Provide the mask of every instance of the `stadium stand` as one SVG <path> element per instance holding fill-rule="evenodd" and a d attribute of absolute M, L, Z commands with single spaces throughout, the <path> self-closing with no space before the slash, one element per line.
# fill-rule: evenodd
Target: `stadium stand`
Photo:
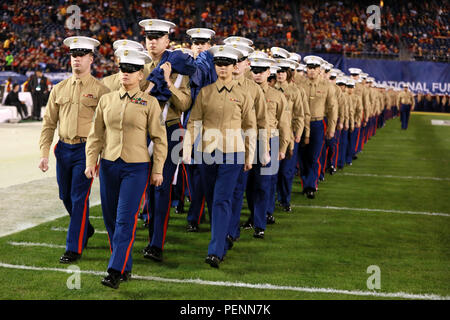
<path fill-rule="evenodd" d="M 348 1 L 335 1 L 319 2 L 310 0 L 299 3 L 287 0 L 277 1 L 256 0 L 252 1 L 232 0 L 207 1 L 201 0 L 163 1 L 113 1 L 101 0 L 97 2 L 75 1 L 81 10 L 81 30 L 77 31 L 79 35 L 93 35 L 103 43 L 95 62 L 95 76 L 102 77 L 115 72 L 112 42 L 124 37 L 139 41 L 141 31 L 136 22 L 144 18 L 159 18 L 172 21 L 177 25 L 171 39 L 178 44 L 187 42 L 185 31 L 195 25 L 217 30 L 216 41 L 228 36 L 236 34 L 255 39 L 255 48 L 260 49 L 278 45 L 290 51 L 303 51 L 335 53 L 342 53 L 352 57 L 399 59 L 401 52 L 409 59 L 449 62 L 448 1 L 415 1 L 390 3 L 382 8 L 381 21 L 382 30 L 370 30 L 366 25 L 367 15 L 365 9 L 371 3 L 359 2 L 353 5 Z M 60 0 L 58 5 L 49 0 L 16 2 L 1 0 L 0 5 L 2 12 L 2 21 L 0 25 L 0 71 L 11 70 L 23 74 L 38 67 L 50 72 L 69 70 L 67 50 L 59 45 L 63 38 L 76 33 L 64 27 L 70 15 L 67 11 L 68 4 Z"/>

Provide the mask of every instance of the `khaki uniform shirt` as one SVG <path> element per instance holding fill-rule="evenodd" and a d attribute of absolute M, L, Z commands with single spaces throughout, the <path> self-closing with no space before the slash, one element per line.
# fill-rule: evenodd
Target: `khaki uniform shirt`
<path fill-rule="evenodd" d="M 371 106 L 370 103 L 371 103 L 370 98 L 370 92 L 368 88 L 366 87 L 361 83 L 356 83 L 355 87 L 353 90 L 353 94 L 354 94 L 360 97 L 363 109 L 361 120 L 366 121 L 368 121 L 369 117 L 369 110 Z"/>
<path fill-rule="evenodd" d="M 292 130 L 295 136 L 301 136 L 305 128 L 309 129 L 309 124 L 310 114 L 309 105 L 304 91 L 302 88 L 298 88 L 295 84 L 286 82 L 281 84 L 277 82 L 274 87 L 276 89 L 283 92 L 288 102 L 292 126 Z"/>
<path fill-rule="evenodd" d="M 245 157 L 246 164 L 251 164 L 254 158 L 256 145 L 257 127 L 253 101 L 246 91 L 238 84 L 236 80 L 232 80 L 226 84 L 219 79 L 214 83 L 202 88 L 199 93 L 191 112 L 187 127 L 187 131 L 183 141 L 183 158 L 191 154 L 193 142 L 196 141 L 198 134 L 202 134 L 202 142 L 197 151 L 201 151 L 205 153 L 211 153 L 217 149 L 224 153 L 246 152 Z M 242 131 L 243 130 L 247 139 L 243 139 Z"/>
<path fill-rule="evenodd" d="M 49 150 L 54 137 L 54 132 L 58 125 L 58 136 L 64 141 L 73 140 L 79 138 L 86 138 L 91 128 L 92 120 L 100 97 L 110 91 L 98 80 L 89 74 L 77 80 L 74 75 L 60 82 L 51 90 L 45 112 L 39 144 L 40 148 L 41 157 L 48 158 L 49 154 Z"/>
<path fill-rule="evenodd" d="M 402 91 L 398 93 L 397 100 L 397 106 L 399 106 L 399 107 L 403 104 L 407 105 L 411 105 L 413 109 L 415 103 L 413 94 L 411 92 L 407 91 L 408 92 Z"/>
<path fill-rule="evenodd" d="M 351 128 L 357 127 L 360 127 L 362 121 L 363 111 L 362 101 L 361 97 L 353 93 L 351 95 L 353 111 L 353 118 L 354 122 L 349 124 Z"/>
<path fill-rule="evenodd" d="M 167 154 L 167 140 L 165 127 L 160 124 L 160 109 L 157 100 L 153 97 L 136 88 L 127 92 L 123 87 L 120 90 L 109 93 L 103 96 L 100 100 L 96 111 L 92 128 L 87 139 L 86 152 L 86 166 L 96 166 L 99 154 L 103 150 L 101 157 L 107 160 L 114 161 L 119 158 L 128 163 L 135 163 L 150 162 L 150 157 L 148 152 L 147 139 L 148 133 L 154 145 L 152 173 L 162 174 L 163 167 Z"/>
<path fill-rule="evenodd" d="M 300 87 L 301 84 L 307 80 L 307 78 L 299 73 L 297 72 L 295 72 L 293 78 L 293 84 L 294 82 L 296 86 L 297 84 L 297 87 Z"/>
<path fill-rule="evenodd" d="M 241 75 L 241 76 L 235 79 L 244 92 L 247 92 L 253 105 L 256 118 L 258 131 L 261 129 L 266 131 L 261 131 L 267 133 L 269 128 L 267 121 L 267 104 L 265 99 L 264 94 L 259 85 L 255 82 L 245 77 L 245 75 Z M 264 134 L 258 138 L 261 140 L 259 141 L 264 142 L 265 147 L 264 151 L 270 150 L 269 143 L 269 136 L 266 134 Z"/>
<path fill-rule="evenodd" d="M 345 120 L 346 122 L 346 111 L 348 100 L 345 92 L 343 92 L 341 88 L 337 85 L 336 92 L 337 99 L 338 105 L 338 125 L 342 125 L 343 127 Z M 348 119 L 348 113 L 347 115 L 347 121 Z"/>
<path fill-rule="evenodd" d="M 389 90 L 385 92 L 385 101 L 386 109 L 389 110 L 390 110 L 392 105 L 393 105 L 392 100 L 393 99 L 392 90 L 389 89 Z"/>
<path fill-rule="evenodd" d="M 310 121 L 317 121 L 322 120 L 326 115 L 328 123 L 327 131 L 330 135 L 334 135 L 337 120 L 338 112 L 336 97 L 332 84 L 326 80 L 318 78 L 314 80 L 308 79 L 300 85 L 304 90 L 309 103 L 309 108 L 311 116 Z M 309 128 L 305 128 L 305 137 L 309 138 L 310 135 Z"/>
<path fill-rule="evenodd" d="M 347 92 L 343 92 L 344 100 L 345 101 L 343 110 L 344 108 L 343 117 L 344 115 L 343 129 L 347 128 L 347 131 L 350 127 L 350 125 L 353 120 L 354 122 L 354 111 L 352 105 L 352 101 L 351 97 Z"/>
<path fill-rule="evenodd" d="M 267 120 L 269 128 L 269 135 L 271 138 L 277 135 L 279 136 L 279 152 L 286 153 L 287 147 L 289 146 L 292 132 L 291 127 L 291 123 L 289 120 L 289 106 L 285 96 L 282 92 L 273 88 L 268 85 L 268 83 L 261 84 L 261 88 L 264 94 L 267 105 Z M 278 134 L 276 134 L 276 130 L 278 130 Z"/>

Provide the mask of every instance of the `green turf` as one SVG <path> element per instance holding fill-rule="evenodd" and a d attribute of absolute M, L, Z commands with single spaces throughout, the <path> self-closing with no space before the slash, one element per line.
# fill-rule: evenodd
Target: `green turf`
<path fill-rule="evenodd" d="M 320 184 L 316 199 L 310 200 L 301 195 L 299 179 L 295 180 L 291 214 L 276 210 L 276 224 L 268 226 L 265 240 L 253 239 L 251 231 L 242 231 L 240 239 L 217 271 L 204 263 L 210 236 L 208 224 L 202 224 L 200 233 L 186 233 L 186 214 L 177 214 L 172 210 L 166 241 L 163 263 L 157 263 L 143 258 L 141 251 L 147 244 L 148 234 L 140 222 L 133 251 L 133 274 L 175 279 L 197 279 L 283 286 L 326 288 L 367 291 L 366 281 L 370 275 L 366 271 L 370 265 L 378 265 L 381 271 L 381 289 L 377 292 L 450 295 L 450 217 L 318 208 L 307 208 L 302 206 L 361 208 L 423 212 L 450 213 L 449 193 L 450 187 L 450 127 L 431 126 L 431 119 L 449 119 L 441 116 L 412 115 L 409 130 L 401 131 L 398 119 L 392 120 L 370 140 L 354 164 L 332 176 L 327 175 L 326 180 Z M 68 274 L 52 271 L 34 271 L 0 268 L 0 299 L 258 299 L 376 299 L 380 298 L 328 293 L 310 293 L 285 290 L 279 291 L 142 280 L 133 280 L 120 286 L 120 290 L 113 290 L 100 285 L 101 275 L 81 274 L 81 290 L 69 290 L 66 285 Z M 57 261 L 65 249 L 11 246 L 9 242 L 36 242 L 64 245 L 66 233 L 59 231 L 52 231 L 52 227 L 67 228 L 69 219 L 65 217 L 0 239 L 0 263 L 53 268 L 68 268 Z M 106 271 L 109 255 L 109 248 L 106 234 L 96 234 L 89 242 L 89 247 L 76 265 L 83 270 Z M 441 180 L 402 179 L 394 176 L 446 178 Z M 96 230 L 105 230 L 102 219 L 91 219 Z M 91 216 L 101 216 L 100 206 L 91 209 Z M 393 177 L 343 175 L 356 174 L 389 175 Z M 249 213 L 244 206 L 241 220 L 245 220 Z"/>

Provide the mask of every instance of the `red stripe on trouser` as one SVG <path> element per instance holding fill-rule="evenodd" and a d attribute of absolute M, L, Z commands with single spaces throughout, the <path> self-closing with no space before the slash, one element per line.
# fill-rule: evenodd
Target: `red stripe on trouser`
<path fill-rule="evenodd" d="M 315 187 L 317 190 L 317 182 L 320 175 L 321 169 L 321 165 L 320 160 L 324 144 L 325 144 L 325 139 L 322 145 L 321 150 L 321 152 L 320 153 L 317 161 L 318 165 L 319 169 L 318 167 L 317 177 L 315 183 Z"/>
<path fill-rule="evenodd" d="M 205 201 L 205 195 L 202 199 L 202 204 L 200 210 L 199 216 L 197 224 L 199 225 L 201 220 L 202 214 L 203 216 Z"/>
<path fill-rule="evenodd" d="M 88 191 L 86 195 L 84 203 L 84 207 L 83 211 L 82 220 L 79 237 L 78 240 L 78 254 L 80 254 L 82 253 L 83 245 L 83 239 L 85 226 L 86 222 L 87 202 L 89 198 L 91 188 L 94 178 L 92 178 L 91 181 Z"/>
<path fill-rule="evenodd" d="M 336 153 L 335 160 L 335 165 L 337 166 L 338 159 L 339 149 L 340 139 L 337 139 Z"/>
<path fill-rule="evenodd" d="M 186 168 L 184 164 L 185 163 L 182 163 L 183 171 L 185 175 L 186 183 L 188 190 L 189 196 L 192 202 L 192 199 L 190 191 L 188 177 Z"/>
<path fill-rule="evenodd" d="M 185 184 L 185 178 L 182 167 L 181 169 L 182 185 L 182 193 L 181 191 L 179 202 L 184 202 Z M 178 181 L 177 182 L 178 184 Z"/>
<path fill-rule="evenodd" d="M 150 176 L 150 167 L 149 169 L 148 176 L 144 190 L 140 200 L 137 212 L 135 214 L 135 220 L 132 233 L 132 238 L 127 249 L 127 252 L 126 252 L 124 264 L 122 269 L 121 271 L 122 275 L 124 271 L 129 257 L 132 245 L 134 241 L 136 228 L 137 226 L 138 214 L 139 214 L 143 198 L 145 197 L 145 195 L 149 180 Z"/>
<path fill-rule="evenodd" d="M 168 223 L 168 219 L 170 214 L 171 203 L 172 185 L 170 187 L 169 199 L 168 203 L 169 203 L 164 223 L 163 236 L 162 243 L 162 247 L 161 249 L 165 248 L 164 247 L 165 240 Z"/>
<path fill-rule="evenodd" d="M 361 126 L 359 129 L 358 127 L 358 134 L 357 136 L 356 143 L 355 147 L 354 152 L 357 152 L 358 147 L 359 143 L 359 139 L 361 130 Z"/>
<path fill-rule="evenodd" d="M 315 182 L 315 186 L 317 190 L 317 182 L 321 172 L 321 164 L 320 162 L 321 156 L 325 142 L 326 136 L 326 132 L 327 126 L 325 120 L 322 120 L 324 127 L 324 132 L 323 141 L 320 153 L 317 161 L 319 166 L 317 174 L 317 178 Z"/>
<path fill-rule="evenodd" d="M 110 251 L 111 255 L 112 254 L 112 250 L 111 243 L 109 235 L 109 233 L 107 233 L 108 240 Z"/>

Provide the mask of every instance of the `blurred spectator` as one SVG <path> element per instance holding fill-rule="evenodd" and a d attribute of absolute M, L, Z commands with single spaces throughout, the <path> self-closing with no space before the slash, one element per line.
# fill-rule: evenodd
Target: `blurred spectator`
<path fill-rule="evenodd" d="M 13 86 L 13 90 L 9 92 L 5 100 L 5 105 L 11 106 L 15 106 L 22 120 L 25 120 L 29 118 L 27 108 L 26 106 L 23 102 L 19 100 L 19 93 L 20 85 L 18 84 L 14 84 Z"/>
<path fill-rule="evenodd" d="M 41 70 L 36 70 L 35 74 L 30 78 L 28 85 L 29 90 L 31 93 L 33 101 L 33 109 L 32 116 L 33 120 L 41 120 L 40 113 L 41 115 L 41 109 L 46 103 L 47 93 L 49 92 L 48 87 L 48 80 L 43 74 Z"/>

